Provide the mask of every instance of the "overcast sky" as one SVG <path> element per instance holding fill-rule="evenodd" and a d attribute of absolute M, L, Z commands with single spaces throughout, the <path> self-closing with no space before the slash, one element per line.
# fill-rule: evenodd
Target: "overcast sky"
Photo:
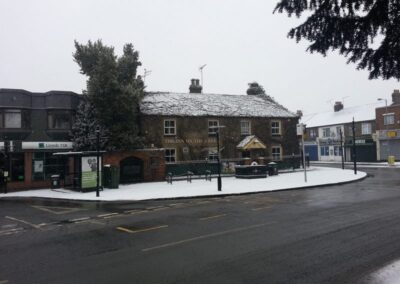
<path fill-rule="evenodd" d="M 88 40 L 102 39 L 104 44 L 113 46 L 119 55 L 125 43 L 132 43 L 140 53 L 141 67 L 138 73 L 143 74 L 145 68 L 152 71 L 146 79 L 147 91 L 164 91 L 187 92 L 191 78 L 200 78 L 199 67 L 204 64 L 204 93 L 245 94 L 249 82 L 256 81 L 264 87 L 268 94 L 292 111 L 301 109 L 306 113 L 318 112 L 333 109 L 334 101 L 344 100 L 345 107 L 375 102 L 378 97 L 391 98 L 392 90 L 400 88 L 399 81 L 368 80 L 368 72 L 356 70 L 354 65 L 347 65 L 345 58 L 332 53 L 325 58 L 318 54 L 306 53 L 306 42 L 298 44 L 293 40 L 287 38 L 287 32 L 300 21 L 281 14 L 271 14 L 278 0 L 145 0 L 141 1 L 127 0 L 67 0 L 0 0 L 0 88 L 18 88 L 40 92 L 52 90 L 69 90 L 80 93 L 85 87 L 86 78 L 79 73 L 79 68 L 72 58 L 75 40 L 85 44 Z"/>

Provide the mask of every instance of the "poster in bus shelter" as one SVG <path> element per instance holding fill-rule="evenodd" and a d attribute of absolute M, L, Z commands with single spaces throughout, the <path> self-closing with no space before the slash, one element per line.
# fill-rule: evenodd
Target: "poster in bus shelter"
<path fill-rule="evenodd" d="M 97 186 L 97 157 L 95 156 L 89 156 L 85 157 L 82 157 L 81 164 L 82 171 L 81 186 L 82 189 L 96 188 Z M 99 172 L 100 176 L 99 181 L 99 186 L 101 186 L 101 157 L 99 157 L 99 165 L 100 167 Z"/>

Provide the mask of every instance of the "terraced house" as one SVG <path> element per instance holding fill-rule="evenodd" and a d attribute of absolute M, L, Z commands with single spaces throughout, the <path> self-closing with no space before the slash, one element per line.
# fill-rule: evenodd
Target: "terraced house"
<path fill-rule="evenodd" d="M 198 80 L 193 79 L 189 93 L 178 93 L 164 92 L 150 93 L 146 95 L 141 105 L 141 124 L 148 147 L 165 148 L 165 158 L 167 163 L 178 163 L 184 161 L 203 160 L 214 161 L 217 156 L 217 141 L 216 132 L 219 131 L 222 159 L 247 158 L 254 160 L 281 160 L 286 156 L 299 153 L 296 132 L 296 125 L 298 121 L 298 116 L 291 112 L 267 95 L 263 94 L 257 95 L 239 95 L 209 94 L 201 93 L 201 87 Z"/>

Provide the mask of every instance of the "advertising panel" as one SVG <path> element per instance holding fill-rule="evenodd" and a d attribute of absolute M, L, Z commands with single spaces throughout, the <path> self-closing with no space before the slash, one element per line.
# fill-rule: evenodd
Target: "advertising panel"
<path fill-rule="evenodd" d="M 82 157 L 81 159 L 82 170 L 81 187 L 82 189 L 95 188 L 96 188 L 97 184 L 97 157 L 95 156 L 88 156 L 86 157 Z M 101 157 L 99 157 L 99 165 L 100 167 L 99 172 L 100 176 L 99 181 L 99 185 L 100 187 L 102 183 L 101 166 L 102 164 Z"/>

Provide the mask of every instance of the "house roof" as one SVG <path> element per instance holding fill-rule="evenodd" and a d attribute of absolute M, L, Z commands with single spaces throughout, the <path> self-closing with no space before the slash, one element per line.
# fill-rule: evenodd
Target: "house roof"
<path fill-rule="evenodd" d="M 307 128 L 313 127 L 333 125 L 348 123 L 352 122 L 353 118 L 357 122 L 364 121 L 375 120 L 375 110 L 376 108 L 384 106 L 385 102 L 379 101 L 378 102 L 372 103 L 356 106 L 345 108 L 339 111 L 335 112 L 333 110 L 329 112 L 317 113 L 305 115 L 301 118 L 301 123 L 306 124 Z"/>
<path fill-rule="evenodd" d="M 158 92 L 156 93 L 147 93 L 141 103 L 140 107 L 142 114 L 153 115 L 184 116 L 216 116 L 239 117 L 296 117 L 297 115 L 291 112 L 268 96 L 254 95 L 239 95 L 183 93 Z"/>

